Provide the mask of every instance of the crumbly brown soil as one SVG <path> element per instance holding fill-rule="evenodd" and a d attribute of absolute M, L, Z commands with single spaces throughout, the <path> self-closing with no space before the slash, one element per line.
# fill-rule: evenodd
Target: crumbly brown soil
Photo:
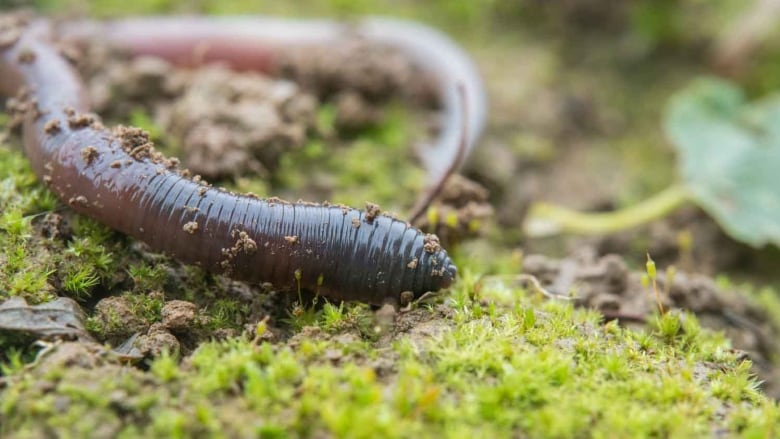
<path fill-rule="evenodd" d="M 301 147 L 309 137 L 317 134 L 316 112 L 321 102 L 332 102 L 336 110 L 335 123 L 340 133 L 352 133 L 377 124 L 383 118 L 382 105 L 404 94 L 412 100 L 433 105 L 434 101 L 422 91 L 429 89 L 408 60 L 389 48 L 379 50 L 355 39 L 355 42 L 327 50 L 291 50 L 281 62 L 277 74 L 290 80 L 275 78 L 258 73 L 234 72 L 219 64 L 207 65 L 194 70 L 178 68 L 161 59 L 150 57 L 129 57 L 98 42 L 86 47 L 77 64 L 87 81 L 92 103 L 96 112 L 111 120 L 126 120 L 135 112 L 141 110 L 151 115 L 154 121 L 167 135 L 166 139 L 176 144 L 185 166 L 194 173 L 210 179 L 219 179 L 249 174 L 271 177 L 285 151 Z"/>
<path fill-rule="evenodd" d="M 436 234 L 445 247 L 449 247 L 466 238 L 482 234 L 482 229 L 494 218 L 494 209 L 489 201 L 489 192 L 485 187 L 474 181 L 457 174 L 449 178 L 429 209 L 428 214 L 420 218 L 414 225 L 422 229 Z"/>
<path fill-rule="evenodd" d="M 211 179 L 217 179 L 248 174 L 266 175 L 277 166 L 280 155 L 286 150 L 302 146 L 308 134 L 313 130 L 317 99 L 291 82 L 275 80 L 259 74 L 233 72 L 223 66 L 211 65 L 195 70 L 178 69 L 161 59 L 146 57 L 127 59 L 118 55 L 101 54 L 101 47 L 91 47 L 85 58 L 92 60 L 81 69 L 89 79 L 89 91 L 97 112 L 115 120 L 127 120 L 135 112 L 142 111 L 152 116 L 154 123 L 166 133 L 166 139 L 178 145 L 183 162 L 192 173 Z M 96 58 L 106 60 L 102 66 L 92 66 Z"/>

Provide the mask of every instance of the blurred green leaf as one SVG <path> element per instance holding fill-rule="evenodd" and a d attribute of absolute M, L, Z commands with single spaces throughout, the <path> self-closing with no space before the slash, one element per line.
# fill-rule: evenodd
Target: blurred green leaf
<path fill-rule="evenodd" d="M 780 95 L 772 96 L 755 103 L 747 103 L 742 90 L 730 83 L 719 79 L 708 78 L 698 80 L 672 98 L 665 120 L 665 130 L 678 152 L 681 178 L 688 187 L 693 200 L 708 212 L 733 238 L 757 247 L 770 243 L 780 246 Z"/>

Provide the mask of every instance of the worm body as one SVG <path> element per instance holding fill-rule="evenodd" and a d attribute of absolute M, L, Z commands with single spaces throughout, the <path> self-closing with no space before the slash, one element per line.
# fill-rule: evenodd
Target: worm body
<path fill-rule="evenodd" d="M 195 181 L 178 169 L 176 162 L 157 153 L 141 130 L 121 127 L 110 132 L 86 112 L 90 109 L 80 79 L 49 41 L 47 24 L 13 25 L 0 22 L 0 62 L 0 93 L 11 96 L 24 86 L 28 91 L 23 130 L 25 149 L 35 172 L 58 197 L 78 211 L 188 263 L 197 264 L 210 271 L 253 282 L 269 282 L 282 289 L 305 288 L 335 299 L 363 301 L 371 304 L 398 303 L 405 291 L 416 296 L 450 286 L 458 271 L 434 235 L 426 235 L 405 222 L 381 215 L 373 208 L 363 210 L 309 203 L 294 203 L 235 194 Z M 184 50 L 174 37 L 160 41 L 159 47 Z"/>

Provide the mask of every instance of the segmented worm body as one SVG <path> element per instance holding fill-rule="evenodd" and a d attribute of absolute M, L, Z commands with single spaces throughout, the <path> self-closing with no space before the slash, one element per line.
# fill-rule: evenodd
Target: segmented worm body
<path fill-rule="evenodd" d="M 5 16 L 0 25 L 0 92 L 10 97 L 23 88 L 29 92 L 14 104 L 25 108 L 23 131 L 25 149 L 35 172 L 54 193 L 75 210 L 149 244 L 151 248 L 212 271 L 250 282 L 269 282 L 279 289 L 305 288 L 334 299 L 355 300 L 378 305 L 403 301 L 449 286 L 458 272 L 436 237 L 422 233 L 405 222 L 379 214 L 372 205 L 365 210 L 308 203 L 293 203 L 232 193 L 197 182 L 178 169 L 176 159 L 167 159 L 154 150 L 142 130 L 122 127 L 109 131 L 86 112 L 90 110 L 81 80 L 51 42 L 49 26 L 43 22 L 20 24 Z M 109 25 L 104 29 L 108 39 L 137 50 L 174 58 L 205 42 L 212 44 L 214 57 L 250 61 L 243 67 L 258 68 L 259 59 L 273 60 L 273 52 L 288 44 L 302 44 L 301 38 L 265 43 L 249 32 L 253 26 L 235 27 L 233 22 L 220 22 L 212 28 L 211 21 L 170 19 L 167 23 L 140 20 Z M 460 79 L 468 93 L 477 93 L 477 110 L 485 103 L 477 76 L 469 76 L 467 83 Z M 469 122 L 474 137 L 481 126 L 480 115 Z M 452 86 L 452 77 L 443 73 L 443 81 Z M 336 25 L 325 25 L 335 38 Z M 87 29 L 84 25 L 72 29 Z"/>

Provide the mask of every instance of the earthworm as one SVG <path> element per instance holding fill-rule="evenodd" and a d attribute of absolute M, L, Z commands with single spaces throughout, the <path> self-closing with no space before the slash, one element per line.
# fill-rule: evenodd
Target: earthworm
<path fill-rule="evenodd" d="M 237 194 L 203 184 L 177 168 L 179 163 L 158 153 L 141 130 L 123 127 L 108 131 L 89 111 L 88 101 L 80 78 L 51 42 L 50 28 L 46 22 L 21 23 L 17 16 L 0 16 L 0 93 L 8 96 L 26 90 L 11 106 L 23 110 L 23 134 L 25 150 L 34 171 L 55 194 L 74 209 L 186 263 L 198 264 L 207 270 L 251 282 L 269 282 L 279 289 L 304 288 L 337 300 L 354 300 L 376 305 L 404 303 L 425 293 L 448 287 L 456 277 L 457 269 L 434 235 L 426 235 L 406 222 L 379 214 L 377 207 L 370 205 L 364 210 L 302 202 L 292 203 Z M 270 53 L 260 34 L 251 35 L 252 21 L 216 21 L 174 18 L 133 20 L 91 27 L 107 31 L 106 39 L 145 52 L 143 33 L 148 31 L 159 49 L 174 57 L 205 41 L 214 45 L 214 56 L 248 60 L 250 53 Z M 308 34 L 303 23 L 277 29 L 280 35 L 288 35 L 284 29 L 296 29 L 297 38 L 274 40 L 280 49 L 286 44 L 300 44 L 305 35 L 337 31 L 337 26 L 321 22 L 311 24 Z M 397 36 L 403 49 L 417 50 L 406 36 L 397 35 L 408 24 L 388 21 L 388 25 L 374 24 L 365 28 L 390 41 Z M 447 111 L 448 117 L 473 127 L 463 148 L 470 148 L 482 123 L 479 115 L 466 122 L 456 111 Z M 466 100 L 482 93 L 479 80 L 462 82 Z M 437 148 L 453 150 L 457 161 L 466 155 L 443 139 Z M 445 103 L 459 96 L 455 86 L 444 94 Z M 209 37 L 209 29 L 222 32 L 233 37 Z M 451 86 L 454 80 L 444 71 L 441 78 Z M 485 106 L 483 98 L 470 105 Z M 418 26 L 408 25 L 420 32 L 429 32 Z M 442 137 L 451 136 L 449 124 Z M 189 33 L 204 39 L 184 37 Z"/>

